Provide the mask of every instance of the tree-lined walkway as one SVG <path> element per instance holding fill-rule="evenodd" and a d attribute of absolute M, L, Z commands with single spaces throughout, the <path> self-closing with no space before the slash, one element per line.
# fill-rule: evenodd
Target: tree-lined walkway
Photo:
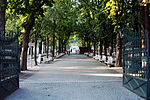
<path fill-rule="evenodd" d="M 65 56 L 61 58 L 56 60 L 50 64 L 40 65 L 40 67 L 39 71 L 34 74 L 30 77 L 26 79 L 20 81 L 20 89 L 15 92 L 10 96 L 5 100 L 144 100 L 133 93 L 122 87 L 122 81 L 121 74 L 117 73 L 116 71 L 110 70 L 105 66 L 96 61 L 95 61 L 91 58 L 87 58 L 86 56 L 82 55 L 72 55 L 70 56 Z"/>

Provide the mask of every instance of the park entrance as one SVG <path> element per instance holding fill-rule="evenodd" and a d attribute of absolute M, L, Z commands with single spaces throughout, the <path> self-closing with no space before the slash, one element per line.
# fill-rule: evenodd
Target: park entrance
<path fill-rule="evenodd" d="M 6 97 L 16 90 L 17 89 L 19 88 L 19 73 L 20 67 L 19 69 L 20 64 L 19 57 L 20 59 L 19 55 L 18 46 L 19 48 L 18 43 L 18 34 L 12 33 L 11 33 L 7 36 L 1 36 L 0 39 L 0 100 L 4 99 Z"/>
<path fill-rule="evenodd" d="M 147 98 L 145 99 L 150 99 L 150 89 L 149 91 L 150 86 L 150 82 L 149 63 L 149 45 L 148 32 L 139 30 L 139 32 L 132 32 L 126 29 L 124 29 L 123 34 L 123 83 L 124 87 L 128 88 L 128 89 L 142 97 Z M 142 30 L 144 30 L 143 28 Z"/>

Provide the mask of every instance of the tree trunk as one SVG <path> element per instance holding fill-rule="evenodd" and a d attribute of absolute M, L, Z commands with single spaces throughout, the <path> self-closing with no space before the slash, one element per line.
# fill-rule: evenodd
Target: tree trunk
<path fill-rule="evenodd" d="M 102 52 L 103 48 L 102 45 L 102 41 L 100 39 L 99 43 L 99 47 L 100 47 L 99 53 L 101 57 L 102 60 Z"/>
<path fill-rule="evenodd" d="M 23 43 L 22 58 L 21 63 L 21 70 L 27 70 L 27 52 L 28 48 L 29 36 L 29 32 L 26 31 L 24 34 Z"/>
<path fill-rule="evenodd" d="M 22 41 L 19 45 L 19 52 L 21 56 L 22 50 Z"/>
<path fill-rule="evenodd" d="M 100 39 L 99 44 L 99 52 L 98 50 L 99 53 L 98 54 L 102 56 L 102 49 L 103 51 L 102 41 Z"/>
<path fill-rule="evenodd" d="M 29 33 L 27 32 L 24 33 L 23 44 L 22 56 L 21 65 L 22 63 L 21 68 L 23 70 L 27 70 L 27 53 L 28 47 L 29 37 Z"/>
<path fill-rule="evenodd" d="M 144 26 L 145 28 L 145 23 L 144 25 L 145 21 L 145 17 L 144 6 L 140 6 L 140 18 L 141 28 L 142 30 Z"/>
<path fill-rule="evenodd" d="M 106 41 L 104 41 L 108 39 L 104 39 L 103 41 L 104 45 L 104 54 L 106 57 L 106 62 L 108 60 L 107 53 L 107 48 Z"/>
<path fill-rule="evenodd" d="M 91 53 L 91 50 L 90 41 L 87 42 L 88 48 L 88 52 Z"/>
<path fill-rule="evenodd" d="M 23 47 L 22 54 L 21 65 L 21 69 L 24 70 L 22 71 L 27 70 L 27 53 L 28 49 L 29 37 L 30 31 L 32 28 L 34 24 L 35 18 L 30 18 L 29 21 L 28 21 L 26 26 L 25 27 L 25 31 L 23 39 Z"/>
<path fill-rule="evenodd" d="M 42 39 L 39 43 L 39 54 L 42 54 Z"/>
<path fill-rule="evenodd" d="M 43 52 L 46 53 L 47 52 L 46 47 L 46 39 L 44 42 L 44 48 Z"/>
<path fill-rule="evenodd" d="M 104 46 L 103 44 L 104 48 L 104 54 L 106 57 L 107 53 L 106 48 L 106 44 L 105 39 L 103 40 Z"/>
<path fill-rule="evenodd" d="M 83 45 L 85 48 L 86 44 L 85 39 L 84 41 L 84 45 Z"/>
<path fill-rule="evenodd" d="M 53 33 L 53 37 L 52 50 L 52 55 L 54 61 L 55 51 L 55 33 Z"/>
<path fill-rule="evenodd" d="M 51 60 L 54 60 L 55 52 L 55 34 L 56 28 L 55 30 L 56 26 L 56 21 L 54 19 L 54 24 L 55 28 L 54 26 L 53 38 L 52 49 L 52 57 L 53 59 Z"/>
<path fill-rule="evenodd" d="M 0 34 L 4 36 L 5 32 L 5 22 L 6 24 L 5 17 L 5 12 L 7 4 L 7 0 L 0 0 L 0 32 L 1 30 Z"/>
<path fill-rule="evenodd" d="M 59 38 L 59 53 L 61 53 L 61 40 Z"/>
<path fill-rule="evenodd" d="M 139 2 L 136 0 L 132 0 L 132 4 L 131 2 L 132 8 L 132 14 L 134 14 L 134 16 L 132 16 L 132 19 L 134 19 L 134 22 L 133 27 L 134 31 L 138 32 L 138 19 L 139 15 L 138 14 L 138 9 L 137 11 L 138 7 L 137 5 L 139 5 L 137 3 Z M 123 3 L 125 3 L 124 1 Z"/>
<path fill-rule="evenodd" d="M 33 45 L 31 48 L 31 57 L 33 60 L 34 51 L 33 53 L 34 49 L 33 51 Z M 31 42 L 34 43 L 34 41 Z"/>
<path fill-rule="evenodd" d="M 149 46 L 150 44 L 150 23 L 149 10 L 149 5 L 148 3 L 146 7 L 145 5 L 145 31 L 148 32 Z M 149 47 L 149 57 L 150 55 L 150 45 Z M 149 79 L 150 77 L 148 74 L 147 78 Z M 147 34 L 147 33 L 146 32 L 146 34 Z M 150 71 L 150 68 L 149 69 Z M 150 73 L 150 72 L 149 71 L 149 73 Z"/>
<path fill-rule="evenodd" d="M 122 40 L 120 36 L 120 35 L 119 31 L 117 34 L 116 43 L 116 61 L 115 66 L 117 67 L 121 67 L 122 65 Z"/>
<path fill-rule="evenodd" d="M 48 59 L 49 47 L 49 37 L 47 35 L 47 57 Z"/>
<path fill-rule="evenodd" d="M 95 56 L 96 52 L 96 41 L 94 41 L 94 47 L 93 56 Z"/>
<path fill-rule="evenodd" d="M 64 50 L 66 53 L 66 42 L 64 46 Z"/>
<path fill-rule="evenodd" d="M 146 7 L 145 5 L 145 27 L 146 31 L 150 34 L 150 24 L 149 11 L 149 5 L 148 3 Z"/>
<path fill-rule="evenodd" d="M 35 44 L 34 52 L 34 56 L 35 66 L 37 65 L 37 33 L 35 32 L 34 40 Z"/>
<path fill-rule="evenodd" d="M 61 43 L 61 50 L 64 54 L 64 46 L 62 40 Z"/>

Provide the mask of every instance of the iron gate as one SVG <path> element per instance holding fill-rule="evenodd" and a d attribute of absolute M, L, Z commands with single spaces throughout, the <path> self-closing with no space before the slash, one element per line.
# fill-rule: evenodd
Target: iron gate
<path fill-rule="evenodd" d="M 149 77 L 150 79 L 149 70 L 149 45 L 148 32 L 141 32 L 141 30 L 138 31 L 140 32 L 133 32 L 126 29 L 124 29 L 123 32 L 123 83 L 124 87 L 128 88 L 130 90 L 140 96 L 147 99 L 150 99 L 150 84 Z"/>
<path fill-rule="evenodd" d="M 18 41 L 18 35 L 14 33 L 11 33 L 7 36 L 1 36 L 0 39 L 0 100 L 4 99 L 6 97 L 16 90 L 17 89 L 19 88 L 19 72 L 20 68 L 19 67 L 20 63 L 19 59 L 20 61 L 18 46 L 19 48 Z"/>

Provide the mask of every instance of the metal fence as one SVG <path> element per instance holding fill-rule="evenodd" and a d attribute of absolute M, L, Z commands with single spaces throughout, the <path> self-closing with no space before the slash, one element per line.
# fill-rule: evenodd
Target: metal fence
<path fill-rule="evenodd" d="M 16 90 L 17 89 L 19 88 L 19 72 L 20 68 L 19 67 L 20 63 L 18 47 L 19 47 L 18 40 L 18 35 L 16 33 L 12 33 L 12 32 L 4 36 L 1 35 L 0 38 L 0 100 L 4 99 L 6 97 Z"/>
<path fill-rule="evenodd" d="M 129 29 L 124 29 L 123 32 L 123 85 L 130 90 L 135 93 L 142 97 L 147 98 L 145 99 L 150 99 L 150 90 L 147 89 L 150 87 L 150 86 L 149 77 L 150 79 L 149 70 L 149 39 L 148 32 L 144 31 L 144 29 L 139 29 L 139 31 L 138 32 L 134 32 L 127 30 Z"/>

